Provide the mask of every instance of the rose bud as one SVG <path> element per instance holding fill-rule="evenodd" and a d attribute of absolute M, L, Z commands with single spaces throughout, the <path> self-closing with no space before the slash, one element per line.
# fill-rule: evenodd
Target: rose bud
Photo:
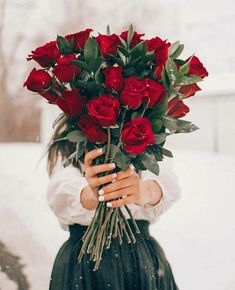
<path fill-rule="evenodd" d="M 123 90 L 120 96 L 120 100 L 121 102 L 124 106 L 128 106 L 128 108 L 135 109 L 136 109 L 140 106 L 142 101 L 142 97 L 144 96 L 146 90 L 146 86 L 145 81 L 134 76 L 125 79 L 125 85 Z"/>
<path fill-rule="evenodd" d="M 82 49 L 84 48 L 85 43 L 89 37 L 90 36 L 90 32 L 94 30 L 92 29 L 86 29 L 86 30 L 71 34 L 65 36 L 65 37 L 71 44 L 73 48 L 73 51 L 77 53 L 78 52 Z"/>
<path fill-rule="evenodd" d="M 165 93 L 166 89 L 163 85 L 160 84 L 156 81 L 150 78 L 145 78 L 147 79 L 144 79 L 146 86 L 146 91 L 144 96 L 143 97 L 143 103 L 145 103 L 149 109 L 150 108 L 151 108 L 162 102 L 164 100 L 165 96 L 164 91 Z"/>
<path fill-rule="evenodd" d="M 157 37 L 156 37 L 149 40 L 145 40 L 147 47 L 147 51 L 150 51 L 154 50 L 154 60 L 156 64 L 155 67 L 155 75 L 157 79 L 161 79 L 161 74 L 164 66 L 168 57 L 168 49 L 171 44 L 165 40 L 163 41 L 161 38 Z"/>
<path fill-rule="evenodd" d="M 101 126 L 105 127 L 109 126 L 113 126 L 115 125 L 119 115 L 120 109 L 120 104 L 118 100 L 118 99 L 111 95 L 105 94 L 98 97 L 94 97 L 89 100 L 87 104 L 87 108 L 90 115 L 94 117 Z"/>
<path fill-rule="evenodd" d="M 107 90 L 112 92 L 113 90 L 117 92 L 119 92 L 123 89 L 124 83 L 124 79 L 122 75 L 122 67 L 118 66 L 116 67 L 107 67 L 107 68 L 103 70 L 103 72 L 105 76 L 105 85 Z"/>
<path fill-rule="evenodd" d="M 140 38 L 146 34 L 142 33 L 144 34 L 139 34 L 135 31 L 133 34 L 133 35 L 130 45 L 132 47 L 136 46 L 137 44 L 143 41 L 144 40 Z M 126 41 L 127 41 L 128 33 L 128 31 L 125 31 L 121 33 L 120 36 L 120 37 Z"/>
<path fill-rule="evenodd" d="M 185 105 L 182 100 L 175 98 L 171 100 L 170 100 L 168 104 L 168 111 L 167 115 L 173 118 L 179 118 L 184 116 L 190 111 L 188 106 Z"/>
<path fill-rule="evenodd" d="M 108 58 L 109 56 L 109 54 L 116 55 L 117 51 L 118 44 L 119 45 L 123 44 L 122 43 L 118 36 L 116 34 L 106 35 L 99 34 L 95 39 L 96 41 L 99 45 L 101 50 L 101 54 L 105 57 Z"/>
<path fill-rule="evenodd" d="M 193 56 L 190 62 L 189 73 L 190 74 L 194 74 L 200 76 L 202 78 L 206 77 L 207 75 L 208 77 L 208 73 L 206 69 L 200 61 L 196 56 Z M 185 61 L 187 62 L 190 58 L 189 58 Z"/>
<path fill-rule="evenodd" d="M 61 54 L 57 46 L 57 41 L 52 41 L 48 43 L 35 49 L 34 51 L 30 51 L 33 53 L 30 55 L 29 54 L 27 59 L 28 61 L 33 59 L 34 60 L 39 63 L 42 67 L 47 67 L 51 65 L 54 65 Z"/>
<path fill-rule="evenodd" d="M 105 131 L 102 127 L 100 127 L 95 118 L 90 115 L 86 114 L 81 116 L 77 124 L 80 129 L 82 130 L 86 137 L 89 142 L 94 143 L 98 142 L 103 143 L 105 143 L 107 140 L 107 135 Z"/>
<path fill-rule="evenodd" d="M 58 59 L 58 63 L 54 68 L 52 72 L 61 82 L 70 82 L 80 74 L 81 70 L 79 67 L 71 63 L 70 60 L 75 60 L 77 59 L 75 55 L 73 54 L 68 54 L 70 55 L 66 55 Z"/>
<path fill-rule="evenodd" d="M 195 84 L 188 85 L 184 85 L 180 87 L 179 92 L 182 96 L 182 100 L 183 99 L 193 96 L 198 91 L 202 89 L 195 83 Z"/>
<path fill-rule="evenodd" d="M 41 69 L 37 70 L 34 68 L 30 73 L 26 81 L 24 82 L 23 87 L 25 87 L 26 85 L 27 89 L 28 89 L 35 92 L 42 92 L 50 87 L 51 83 L 51 76 L 45 70 Z"/>
<path fill-rule="evenodd" d="M 84 110 L 85 109 L 86 99 L 85 97 L 80 95 L 79 90 L 78 88 L 77 88 L 70 91 L 63 91 L 61 97 L 62 98 L 57 98 L 55 102 L 66 115 L 74 117 L 78 117 Z"/>
<path fill-rule="evenodd" d="M 151 51 L 154 50 L 154 59 L 157 65 L 164 65 L 168 57 L 168 48 L 170 47 L 171 43 L 166 40 L 163 41 L 161 38 L 157 37 L 156 37 L 149 40 L 145 40 L 147 48 L 147 51 Z"/>
<path fill-rule="evenodd" d="M 153 133 L 150 121 L 148 118 L 140 117 L 136 118 L 135 118 L 128 122 L 124 123 L 121 134 L 121 138 L 124 143 L 124 150 L 129 153 L 132 154 L 139 154 L 143 153 L 148 145 L 152 145 L 154 142 L 154 133 Z"/>
<path fill-rule="evenodd" d="M 47 99 L 49 103 L 54 104 L 56 101 L 58 97 L 59 96 L 54 93 L 49 91 L 50 92 L 40 93 L 40 95 L 46 99 L 46 101 Z"/>

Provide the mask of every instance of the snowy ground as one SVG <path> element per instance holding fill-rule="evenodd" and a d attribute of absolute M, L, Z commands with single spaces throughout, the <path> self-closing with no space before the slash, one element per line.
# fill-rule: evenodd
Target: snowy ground
<path fill-rule="evenodd" d="M 174 154 L 175 158 L 173 162 L 175 172 L 177 173 L 182 190 L 182 198 L 151 227 L 151 232 L 163 247 L 171 265 L 180 290 L 235 290 L 235 253 L 234 249 L 235 241 L 235 158 L 203 152 L 175 150 Z M 42 144 L 18 144 L 0 144 L 0 241 L 5 244 L 10 252 L 21 257 L 21 263 L 25 265 L 24 272 L 31 286 L 30 290 L 44 290 L 48 288 L 50 274 L 55 255 L 62 244 L 68 237 L 68 233 L 62 230 L 46 203 L 45 190 L 48 178 L 46 173 L 45 158 L 36 169 L 36 165 L 43 150 Z M 0 272 L 0 290 L 17 290 L 16 284 L 8 279 L 4 272 Z"/>

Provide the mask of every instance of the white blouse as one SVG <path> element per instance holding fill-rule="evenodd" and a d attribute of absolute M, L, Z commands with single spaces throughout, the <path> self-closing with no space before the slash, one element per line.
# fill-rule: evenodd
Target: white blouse
<path fill-rule="evenodd" d="M 80 173 L 79 169 L 70 165 L 64 168 L 59 157 L 57 163 L 49 180 L 47 188 L 47 201 L 49 206 L 56 216 L 62 229 L 66 231 L 70 230 L 67 226 L 77 223 L 84 225 L 89 225 L 91 221 L 95 211 L 84 208 L 80 200 L 80 195 L 81 191 L 88 183 L 85 177 Z M 148 220 L 152 223 L 156 222 L 159 216 L 171 207 L 181 196 L 181 189 L 179 185 L 177 176 L 172 169 L 172 163 L 170 158 L 165 158 L 163 162 L 160 162 L 160 173 L 158 176 L 147 170 L 141 171 L 141 180 L 145 180 L 150 179 L 158 182 L 162 190 L 163 195 L 159 202 L 155 205 L 144 205 L 128 204 L 128 206 L 131 211 L 134 218 Z M 128 219 L 130 217 L 123 206 L 123 212 Z M 151 187 L 147 190 L 157 190 L 153 183 Z"/>

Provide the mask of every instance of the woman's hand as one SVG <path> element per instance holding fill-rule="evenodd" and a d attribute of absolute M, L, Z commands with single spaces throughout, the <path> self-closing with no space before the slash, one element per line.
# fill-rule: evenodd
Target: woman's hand
<path fill-rule="evenodd" d="M 98 192 L 97 187 L 104 184 L 108 183 L 112 181 L 117 177 L 116 173 L 109 174 L 105 176 L 99 177 L 97 177 L 98 172 L 99 173 L 113 170 L 115 167 L 115 163 L 109 163 L 97 165 L 92 165 L 92 161 L 97 157 L 103 154 L 102 150 L 100 149 L 95 149 L 86 153 L 84 159 L 84 164 L 85 178 L 87 179 L 88 185 L 82 189 L 80 199 L 84 207 L 90 210 L 91 210 L 95 209 L 98 203 Z"/>
<path fill-rule="evenodd" d="M 116 180 L 112 183 L 107 185 L 103 187 L 99 191 L 99 201 L 108 201 L 107 206 L 115 208 L 132 203 L 142 204 L 143 200 L 142 189 L 142 182 L 139 176 L 131 166 L 127 170 L 118 172 Z M 122 197 L 122 199 L 114 200 L 114 199 Z"/>

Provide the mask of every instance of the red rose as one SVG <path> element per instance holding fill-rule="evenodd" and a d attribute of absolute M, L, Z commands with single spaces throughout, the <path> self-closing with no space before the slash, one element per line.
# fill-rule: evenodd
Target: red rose
<path fill-rule="evenodd" d="M 129 153 L 132 154 L 140 154 L 144 152 L 147 146 L 153 144 L 154 142 L 154 133 L 153 133 L 150 121 L 148 118 L 138 117 L 139 118 L 135 118 L 130 121 L 125 123 L 123 126 L 121 134 L 121 138 L 124 143 L 124 150 Z"/>
<path fill-rule="evenodd" d="M 79 128 L 83 131 L 86 137 L 89 142 L 94 143 L 98 142 L 105 143 L 107 140 L 107 135 L 104 129 L 100 127 L 95 118 L 87 114 L 81 116 L 78 123 L 77 124 Z"/>
<path fill-rule="evenodd" d="M 195 84 L 188 85 L 184 85 L 180 87 L 179 92 L 179 93 L 183 95 L 182 97 L 183 99 L 193 96 L 198 91 L 202 89 L 195 83 Z"/>
<path fill-rule="evenodd" d="M 27 79 L 24 83 L 23 86 L 24 88 L 26 85 L 27 89 L 28 89 L 35 92 L 41 92 L 48 89 L 50 87 L 51 83 L 51 76 L 47 72 L 42 69 L 37 70 L 34 68 L 30 73 Z"/>
<path fill-rule="evenodd" d="M 157 37 L 156 37 L 149 40 L 145 40 L 147 47 L 147 51 L 151 51 L 154 50 L 154 59 L 156 63 L 155 70 L 155 74 L 157 78 L 158 79 L 162 78 L 161 77 L 162 70 L 165 64 L 168 57 L 168 49 L 171 44 L 165 40 L 163 41 L 161 38 Z"/>
<path fill-rule="evenodd" d="M 167 40 L 164 40 L 164 41 L 160 38 L 158 37 L 156 37 L 149 40 L 145 40 L 147 47 L 147 51 L 151 51 L 154 50 L 154 58 L 157 64 L 160 65 L 164 65 L 168 57 L 168 48 L 170 47 L 171 43 L 167 42 Z"/>
<path fill-rule="evenodd" d="M 143 41 L 144 40 L 140 38 L 146 34 L 142 33 L 144 34 L 139 34 L 135 31 L 134 33 L 130 44 L 132 48 L 133 47 L 137 45 L 137 44 Z M 124 39 L 126 41 L 127 41 L 128 33 L 128 31 L 125 31 L 121 33 L 120 37 Z"/>
<path fill-rule="evenodd" d="M 68 54 L 70 55 L 66 55 L 58 59 L 58 63 L 54 68 L 52 72 L 61 82 L 70 82 L 80 74 L 81 70 L 79 67 L 71 63 L 70 60 L 75 60 L 77 59 L 75 55 L 73 54 Z"/>
<path fill-rule="evenodd" d="M 122 67 L 118 66 L 119 67 L 107 67 L 107 68 L 103 70 L 103 72 L 105 76 L 105 85 L 107 89 L 107 90 L 112 92 L 113 90 L 117 92 L 120 92 L 122 89 L 124 85 L 124 79 L 122 75 Z"/>
<path fill-rule="evenodd" d="M 193 56 L 190 62 L 189 73 L 190 74 L 194 74 L 200 76 L 202 78 L 206 77 L 207 75 L 208 77 L 208 73 L 206 69 L 200 61 L 196 56 Z M 189 58 L 185 61 L 187 62 L 190 58 Z"/>
<path fill-rule="evenodd" d="M 40 95 L 46 99 L 46 101 L 47 99 L 49 103 L 54 104 L 56 101 L 58 97 L 59 96 L 52 92 L 46 92 L 44 93 L 40 93 Z"/>
<path fill-rule="evenodd" d="M 189 107 L 184 104 L 182 100 L 175 98 L 171 100 L 170 101 L 168 104 L 168 116 L 175 118 L 179 118 L 185 116 L 189 111 Z"/>
<path fill-rule="evenodd" d="M 151 108 L 162 102 L 164 100 L 165 96 L 164 91 L 165 93 L 166 89 L 163 85 L 160 84 L 156 81 L 150 78 L 147 78 L 143 80 L 145 80 L 146 88 L 145 96 L 143 98 L 143 102 L 147 104 L 148 102 L 148 107 Z"/>
<path fill-rule="evenodd" d="M 105 94 L 98 97 L 94 97 L 89 100 L 87 106 L 88 111 L 90 115 L 94 117 L 100 125 L 106 127 L 115 125 L 120 111 L 120 105 L 118 99 L 111 95 L 110 95 Z"/>
<path fill-rule="evenodd" d="M 90 36 L 90 32 L 94 30 L 92 29 L 86 29 L 86 30 L 71 34 L 65 36 L 65 37 L 71 44 L 73 48 L 73 51 L 77 53 L 78 52 L 79 52 L 81 48 L 84 48 L 85 43 L 89 37 Z"/>
<path fill-rule="evenodd" d="M 61 109 L 66 115 L 76 117 L 81 114 L 84 110 L 85 109 L 86 99 L 85 97 L 80 95 L 79 93 L 79 89 L 77 88 L 70 91 L 63 91 L 62 94 L 61 98 L 57 98 L 55 102 Z"/>
<path fill-rule="evenodd" d="M 47 67 L 51 65 L 54 65 L 61 54 L 57 46 L 57 41 L 52 41 L 48 43 L 35 49 L 34 51 L 30 51 L 33 53 L 27 56 L 29 57 L 27 59 L 28 61 L 33 59 L 34 60 L 39 63 L 42 67 Z"/>
<path fill-rule="evenodd" d="M 133 76 L 126 79 L 125 80 L 125 85 L 123 90 L 120 96 L 120 99 L 122 103 L 124 106 L 128 106 L 128 108 L 136 109 L 140 106 L 142 101 L 142 97 L 145 95 L 146 87 L 145 81 L 142 79 L 138 79 L 137 77 Z"/>
<path fill-rule="evenodd" d="M 96 40 L 100 47 L 101 51 L 101 53 L 103 56 L 108 58 L 109 56 L 109 54 L 116 55 L 117 51 L 117 46 L 122 44 L 121 40 L 119 38 L 116 34 L 106 35 L 99 34 L 96 38 Z"/>

